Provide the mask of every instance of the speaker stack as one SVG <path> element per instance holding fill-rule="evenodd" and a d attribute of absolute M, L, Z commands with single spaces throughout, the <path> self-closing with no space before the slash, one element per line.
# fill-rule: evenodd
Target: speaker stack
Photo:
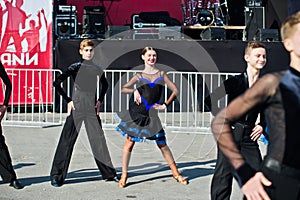
<path fill-rule="evenodd" d="M 226 33 L 224 28 L 214 27 L 209 27 L 205 29 L 201 32 L 200 36 L 202 40 L 226 40 Z"/>
<path fill-rule="evenodd" d="M 264 29 L 265 27 L 265 8 L 261 6 L 251 6 L 247 7 L 246 5 L 245 10 L 245 22 L 246 28 L 247 40 L 253 40 L 258 29 Z"/>
<path fill-rule="evenodd" d="M 82 37 L 95 38 L 103 38 L 106 31 L 106 24 L 105 11 L 105 7 L 103 6 L 85 6 L 84 9 L 84 13 L 82 21 L 83 29 L 83 33 Z"/>
<path fill-rule="evenodd" d="M 77 36 L 78 32 L 77 34 L 78 27 L 77 29 L 78 24 L 77 19 L 77 13 L 76 6 L 63 5 L 59 5 L 58 12 L 55 18 L 55 35 L 59 37 L 64 37 L 68 38 L 69 37 L 73 37 Z"/>

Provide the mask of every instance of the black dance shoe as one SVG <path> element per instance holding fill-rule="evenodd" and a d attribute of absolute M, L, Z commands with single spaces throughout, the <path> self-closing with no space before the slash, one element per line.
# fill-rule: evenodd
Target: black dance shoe
<path fill-rule="evenodd" d="M 16 179 L 12 181 L 11 181 L 9 186 L 10 186 L 16 189 L 22 189 L 23 187 L 23 185 Z"/>
<path fill-rule="evenodd" d="M 53 179 L 51 181 L 51 185 L 55 187 L 60 187 L 64 184 L 61 182 L 57 181 Z"/>
<path fill-rule="evenodd" d="M 116 174 L 116 176 L 110 178 L 106 178 L 105 180 L 106 182 L 110 182 L 114 181 L 115 182 L 119 182 L 119 178 Z"/>

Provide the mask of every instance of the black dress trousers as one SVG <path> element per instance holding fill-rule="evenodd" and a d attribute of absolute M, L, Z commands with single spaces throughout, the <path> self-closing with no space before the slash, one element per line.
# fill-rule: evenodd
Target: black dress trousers
<path fill-rule="evenodd" d="M 84 122 L 94 158 L 99 169 L 102 175 L 102 179 L 107 179 L 115 177 L 116 171 L 113 166 L 102 127 L 101 126 L 101 121 L 100 117 L 96 115 L 95 106 L 95 102 L 94 93 L 90 93 L 82 92 L 77 91 L 73 99 L 75 110 L 72 111 L 71 115 L 67 117 L 61 135 L 54 158 L 52 168 L 50 174 L 51 179 L 59 182 L 63 182 L 65 180 L 70 162 L 74 146 L 83 122 Z"/>

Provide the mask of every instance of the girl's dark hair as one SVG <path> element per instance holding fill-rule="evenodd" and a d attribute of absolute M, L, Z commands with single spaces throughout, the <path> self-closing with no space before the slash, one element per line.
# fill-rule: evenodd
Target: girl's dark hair
<path fill-rule="evenodd" d="M 144 47 L 142 51 L 142 55 L 145 55 L 146 52 L 150 50 L 154 50 L 153 47 L 147 47 L 149 46 L 145 47 Z"/>

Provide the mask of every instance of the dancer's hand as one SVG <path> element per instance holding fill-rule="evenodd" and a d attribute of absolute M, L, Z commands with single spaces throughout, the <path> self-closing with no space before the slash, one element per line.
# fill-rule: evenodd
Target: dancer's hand
<path fill-rule="evenodd" d="M 165 104 L 160 105 L 162 104 L 156 104 L 152 107 L 155 109 L 159 110 L 163 110 L 167 108 Z"/>
<path fill-rule="evenodd" d="M 0 122 L 2 120 L 4 116 L 7 109 L 8 108 L 4 105 L 0 107 Z"/>
<path fill-rule="evenodd" d="M 263 127 L 259 125 L 256 125 L 252 130 L 252 132 L 250 136 L 251 138 L 251 140 L 256 141 L 258 140 L 263 132 Z"/>
<path fill-rule="evenodd" d="M 141 102 L 141 97 L 139 92 L 136 88 L 134 91 L 134 100 L 137 105 L 139 105 Z"/>
<path fill-rule="evenodd" d="M 101 102 L 98 100 L 96 103 L 95 107 L 96 111 L 96 113 L 99 117 L 100 115 L 100 108 Z"/>
<path fill-rule="evenodd" d="M 264 176 L 262 172 L 257 172 L 256 174 L 243 185 L 242 190 L 247 200 L 271 200 L 265 190 L 263 186 L 270 186 L 272 183 Z"/>
<path fill-rule="evenodd" d="M 74 111 L 75 109 L 73 102 L 74 101 L 70 101 L 68 104 L 67 116 L 71 116 L 70 115 L 73 109 Z"/>

